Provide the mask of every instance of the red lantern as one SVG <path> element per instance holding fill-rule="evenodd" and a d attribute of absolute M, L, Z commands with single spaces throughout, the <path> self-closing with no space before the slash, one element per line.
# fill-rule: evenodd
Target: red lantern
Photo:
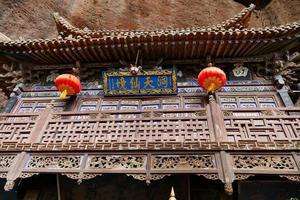
<path fill-rule="evenodd" d="M 226 83 L 227 79 L 226 80 L 226 75 L 223 70 L 222 70 L 219 68 L 211 66 L 210 66 L 208 67 L 207 67 L 200 72 L 198 76 L 198 82 L 199 86 L 200 86 L 207 90 L 207 93 L 213 93 L 219 89 Z"/>
<path fill-rule="evenodd" d="M 81 85 L 79 80 L 76 76 L 69 74 L 61 74 L 63 75 L 59 75 L 54 81 L 57 88 L 61 93 L 60 98 L 63 99 L 67 96 L 65 95 L 75 95 L 80 92 L 81 88 Z"/>

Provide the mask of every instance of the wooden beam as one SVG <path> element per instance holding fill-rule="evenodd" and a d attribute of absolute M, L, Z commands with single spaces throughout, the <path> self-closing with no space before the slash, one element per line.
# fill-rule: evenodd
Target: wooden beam
<path fill-rule="evenodd" d="M 264 62 L 266 56 L 264 55 L 265 56 L 253 57 L 248 57 L 226 58 L 212 58 L 213 63 L 236 63 L 241 62 L 245 63 L 250 62 Z M 193 64 L 197 65 L 205 63 L 205 58 L 200 58 L 202 59 L 192 59 L 178 60 L 172 59 L 162 61 L 162 65 L 188 65 Z M 59 65 L 36 65 L 32 66 L 31 70 L 45 70 L 64 69 L 72 69 L 72 66 L 73 68 L 75 64 L 61 64 Z M 121 67 L 122 65 L 118 62 L 97 62 L 93 63 L 88 63 L 82 64 L 86 67 L 89 68 L 93 68 L 114 67 Z M 149 66 L 153 65 L 153 66 L 157 64 L 157 60 L 143 60 L 143 65 Z M 125 61 L 129 63 L 134 63 L 133 59 L 132 61 Z"/>

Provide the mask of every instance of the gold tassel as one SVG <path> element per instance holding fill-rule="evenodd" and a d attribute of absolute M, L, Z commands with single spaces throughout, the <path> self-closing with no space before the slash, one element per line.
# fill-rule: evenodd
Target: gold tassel
<path fill-rule="evenodd" d="M 211 83 L 207 90 L 207 93 L 211 93 L 209 92 L 214 93 L 216 89 L 216 85 L 213 83 Z"/>
<path fill-rule="evenodd" d="M 67 95 L 67 90 L 66 89 L 61 93 L 60 98 L 61 99 L 65 99 Z"/>

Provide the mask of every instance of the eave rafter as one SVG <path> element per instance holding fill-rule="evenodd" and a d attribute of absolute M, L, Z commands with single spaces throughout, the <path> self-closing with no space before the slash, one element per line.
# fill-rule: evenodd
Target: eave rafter
<path fill-rule="evenodd" d="M 83 63 L 102 62 L 117 62 L 120 60 L 130 61 L 134 59 L 137 51 L 141 50 L 144 56 L 144 60 L 155 60 L 163 56 L 167 59 L 182 59 L 186 60 L 203 58 L 210 55 L 212 58 L 243 57 L 262 55 L 285 49 L 288 47 L 292 48 L 292 44 L 299 44 L 300 22 L 295 22 L 288 25 L 269 28 L 269 27 L 254 29 L 235 29 L 212 31 L 210 28 L 198 30 L 188 29 L 171 32 L 166 31 L 162 32 L 151 32 L 140 34 L 133 33 L 129 35 L 124 35 L 116 36 L 112 35 L 96 38 L 85 37 L 71 38 L 40 39 L 23 41 L 14 41 L 0 42 L 0 51 L 10 55 L 29 57 L 37 64 L 62 64 L 75 63 L 77 60 Z"/>

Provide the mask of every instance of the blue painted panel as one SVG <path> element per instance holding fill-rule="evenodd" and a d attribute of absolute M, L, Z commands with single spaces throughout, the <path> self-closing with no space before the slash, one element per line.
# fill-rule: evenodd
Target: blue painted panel
<path fill-rule="evenodd" d="M 147 70 L 140 72 L 136 75 L 132 75 L 129 71 L 127 72 L 113 72 L 109 71 L 103 72 L 104 96 L 125 96 L 142 95 L 146 95 L 177 94 L 177 84 L 176 69 L 165 69 L 163 70 Z"/>

